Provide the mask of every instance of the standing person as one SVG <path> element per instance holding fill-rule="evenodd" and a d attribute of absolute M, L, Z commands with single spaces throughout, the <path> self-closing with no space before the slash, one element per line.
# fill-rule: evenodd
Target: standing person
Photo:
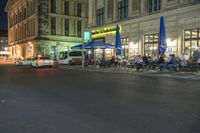
<path fill-rule="evenodd" d="M 88 66 L 89 64 L 89 56 L 88 55 L 89 54 L 85 55 L 85 66 Z"/>
<path fill-rule="evenodd" d="M 196 49 L 193 54 L 194 61 L 197 62 L 198 60 L 199 58 L 200 60 L 200 50 L 198 49 Z"/>
<path fill-rule="evenodd" d="M 153 55 L 151 61 L 151 65 L 154 70 L 155 68 L 158 63 L 158 59 L 156 55 Z"/>
<path fill-rule="evenodd" d="M 112 66 L 115 62 L 115 57 L 113 55 L 110 61 L 110 63 Z"/>
<path fill-rule="evenodd" d="M 4 62 L 6 62 L 6 58 L 7 58 L 5 54 L 3 57 Z"/>
<path fill-rule="evenodd" d="M 193 68 L 193 71 L 197 71 L 199 69 L 199 65 L 198 67 L 200 60 L 199 62 L 200 58 L 200 51 L 198 47 L 194 52 L 193 55 L 193 59 L 194 59 L 192 64 Z"/>
<path fill-rule="evenodd" d="M 185 53 L 183 53 L 181 59 L 181 67 L 186 67 L 187 65 L 187 57 Z"/>

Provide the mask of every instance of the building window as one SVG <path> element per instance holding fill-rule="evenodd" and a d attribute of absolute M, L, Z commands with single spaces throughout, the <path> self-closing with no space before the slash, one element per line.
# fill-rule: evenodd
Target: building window
<path fill-rule="evenodd" d="M 69 36 L 69 19 L 65 19 L 65 36 Z"/>
<path fill-rule="evenodd" d="M 56 13 L 56 0 L 51 0 L 51 13 Z"/>
<path fill-rule="evenodd" d="M 200 0 L 185 0 L 185 4 L 193 4 L 199 2 L 200 2 Z"/>
<path fill-rule="evenodd" d="M 22 20 L 22 11 L 19 11 L 19 22 L 23 21 Z"/>
<path fill-rule="evenodd" d="M 26 28 L 27 30 L 27 37 L 30 37 L 30 19 L 27 23 L 26 27 L 27 26 L 27 28 Z"/>
<path fill-rule="evenodd" d="M 31 16 L 30 15 L 30 8 L 31 10 L 30 2 L 28 2 L 27 5 L 27 17 Z"/>
<path fill-rule="evenodd" d="M 23 20 L 26 18 L 26 7 L 23 7 L 22 12 L 23 16 L 22 14 L 23 18 L 22 16 Z"/>
<path fill-rule="evenodd" d="M 104 8 L 101 8 L 97 10 L 97 25 L 101 25 L 104 24 Z"/>
<path fill-rule="evenodd" d="M 122 0 L 118 2 L 118 16 L 119 20 L 122 20 L 127 18 L 128 16 L 128 0 Z"/>
<path fill-rule="evenodd" d="M 56 35 L 56 18 L 52 17 L 51 20 L 51 33 L 52 35 Z"/>
<path fill-rule="evenodd" d="M 148 9 L 149 13 L 157 11 L 161 10 L 160 9 L 161 4 L 161 0 L 148 0 Z"/>
<path fill-rule="evenodd" d="M 80 37 L 82 36 L 82 22 L 81 21 L 77 21 L 77 36 Z"/>
<path fill-rule="evenodd" d="M 146 56 L 150 56 L 153 55 L 155 55 L 153 56 L 158 55 L 158 34 L 157 33 L 155 34 L 149 34 L 144 36 L 144 53 Z"/>
<path fill-rule="evenodd" d="M 123 38 L 121 39 L 122 47 L 122 55 L 124 58 L 128 58 L 129 52 L 128 53 L 129 49 L 129 39 L 127 38 Z"/>
<path fill-rule="evenodd" d="M 198 28 L 194 29 L 186 29 L 184 32 L 184 52 L 191 57 L 192 56 L 194 51 L 199 48 L 200 48 L 200 28 L 196 29 Z"/>
<path fill-rule="evenodd" d="M 78 3 L 77 6 L 77 16 L 79 17 L 83 16 L 81 14 L 82 10 L 81 7 L 81 3 Z"/>
<path fill-rule="evenodd" d="M 65 1 L 64 4 L 64 13 L 65 15 L 69 15 L 69 1 Z"/>
<path fill-rule="evenodd" d="M 13 15 L 12 17 L 10 14 L 9 19 L 9 26 L 10 28 L 13 27 L 14 23 Z"/>

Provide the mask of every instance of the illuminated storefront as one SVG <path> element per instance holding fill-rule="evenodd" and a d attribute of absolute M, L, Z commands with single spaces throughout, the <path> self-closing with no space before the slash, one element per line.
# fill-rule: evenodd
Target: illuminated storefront
<path fill-rule="evenodd" d="M 93 30 L 92 29 L 91 34 L 92 40 L 97 41 L 110 43 L 114 45 L 114 41 L 110 42 L 108 42 L 107 38 L 106 40 L 107 36 L 112 36 L 113 40 L 114 39 L 116 31 L 116 27 L 115 25 L 113 26 L 107 26 L 100 29 L 101 28 Z M 115 56 L 115 50 L 113 49 L 96 49 L 95 48 L 94 53 L 95 58 L 100 58 L 104 57 L 108 59 L 112 58 L 112 56 Z M 120 29 L 120 33 L 122 31 L 122 27 L 120 26 L 119 25 Z"/>
<path fill-rule="evenodd" d="M 200 48 L 200 28 L 195 28 L 193 29 L 186 29 L 184 32 L 184 51 L 187 55 L 191 57 L 192 56 L 194 51 L 199 48 Z"/>
<path fill-rule="evenodd" d="M 165 54 L 167 57 L 171 54 L 181 57 L 183 52 L 187 53 L 188 55 L 192 55 L 194 50 L 200 46 L 199 38 L 200 18 L 200 12 L 199 14 L 200 6 L 200 1 L 193 1 L 183 0 L 179 1 L 171 0 L 159 1 L 161 0 L 153 1 L 142 1 L 128 0 L 130 1 L 122 0 L 114 1 L 90 0 L 89 5 L 89 28 L 92 32 L 94 39 L 104 37 L 106 43 L 115 43 L 115 28 L 117 24 L 121 26 L 122 49 L 122 53 L 123 57 L 127 58 L 131 58 L 135 55 L 158 55 L 158 37 L 160 21 L 160 17 L 164 16 L 167 46 Z M 100 9 L 103 9 L 104 14 L 104 20 L 102 24 L 97 23 L 97 16 L 96 12 Z M 122 7 L 120 3 L 126 3 Z M 127 37 L 127 40 L 122 40 Z M 109 24 L 112 27 L 108 27 Z"/>

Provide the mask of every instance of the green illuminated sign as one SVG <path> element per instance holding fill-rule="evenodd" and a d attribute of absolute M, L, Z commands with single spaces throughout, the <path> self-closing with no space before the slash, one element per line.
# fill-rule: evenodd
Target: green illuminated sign
<path fill-rule="evenodd" d="M 91 40 L 91 36 L 90 32 L 84 32 L 84 42 L 87 42 Z"/>

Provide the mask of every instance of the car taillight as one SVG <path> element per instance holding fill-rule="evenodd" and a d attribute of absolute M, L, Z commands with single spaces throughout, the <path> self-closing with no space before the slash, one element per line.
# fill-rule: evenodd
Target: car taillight
<path fill-rule="evenodd" d="M 43 61 L 41 60 L 39 60 L 39 63 L 43 63 Z"/>
<path fill-rule="evenodd" d="M 53 64 L 55 62 L 52 60 L 50 60 L 51 64 Z"/>

